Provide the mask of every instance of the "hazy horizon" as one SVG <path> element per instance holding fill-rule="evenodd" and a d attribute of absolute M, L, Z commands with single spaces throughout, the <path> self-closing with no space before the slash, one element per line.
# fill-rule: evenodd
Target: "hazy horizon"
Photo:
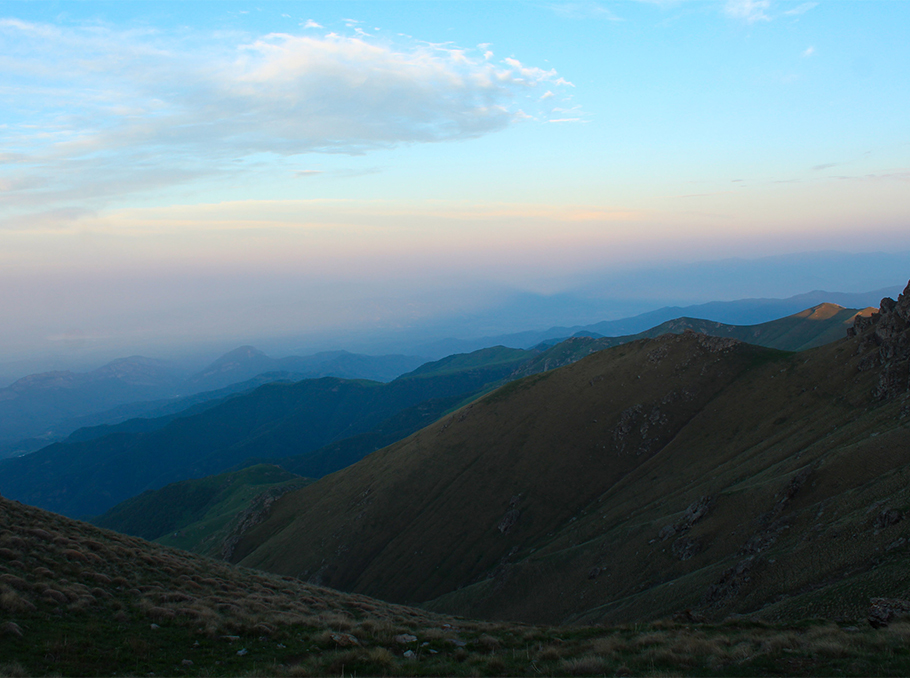
<path fill-rule="evenodd" d="M 0 2 L 0 101 L 0 314 L 0 378 L 27 364 L 85 366 L 122 355 L 188 356 L 260 341 L 319 349 L 356 347 L 403 331 L 438 336 L 494 334 L 619 318 L 665 306 L 754 297 L 786 297 L 814 290 L 864 292 L 906 283 L 910 275 L 910 132 L 906 124 L 910 47 L 904 35 L 910 14 L 908 3 L 759 0 L 579 2 L 158 2 Z"/>

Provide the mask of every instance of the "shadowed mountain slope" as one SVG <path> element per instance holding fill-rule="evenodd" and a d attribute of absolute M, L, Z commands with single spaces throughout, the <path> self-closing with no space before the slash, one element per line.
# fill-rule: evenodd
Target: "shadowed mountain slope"
<path fill-rule="evenodd" d="M 394 600 L 421 603 L 454 613 L 537 621 L 610 621 L 654 618 L 692 608 L 712 619 L 750 611 L 769 618 L 858 615 L 872 596 L 906 595 L 904 513 L 910 507 L 907 361 L 910 356 L 910 286 L 898 302 L 883 300 L 882 313 L 856 320 L 857 336 L 795 355 L 692 333 L 641 340 L 594 354 L 570 366 L 513 382 L 400 442 L 278 501 L 269 519 L 243 537 L 234 555 L 241 563 Z"/>

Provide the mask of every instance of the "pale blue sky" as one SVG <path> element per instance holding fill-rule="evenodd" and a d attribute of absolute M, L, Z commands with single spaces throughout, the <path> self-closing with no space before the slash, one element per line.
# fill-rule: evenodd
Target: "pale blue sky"
<path fill-rule="evenodd" d="M 0 280 L 6 292 L 0 310 L 19 330 L 4 338 L 0 354 L 15 356 L 73 334 L 119 346 L 249 335 L 251 325 L 265 333 L 297 332 L 294 322 L 318 329 L 403 325 L 487 306 L 506 290 L 560 293 L 602 271 L 657 264 L 823 250 L 910 250 L 910 40 L 910 2 L 748 0 L 627 2 L 0 2 Z M 270 315 L 268 302 L 278 288 L 284 298 Z M 834 286 L 835 271 L 816 287 Z"/>

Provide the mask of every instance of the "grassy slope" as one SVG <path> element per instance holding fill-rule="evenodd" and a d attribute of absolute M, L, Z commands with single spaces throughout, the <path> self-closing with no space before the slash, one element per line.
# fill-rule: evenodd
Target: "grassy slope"
<path fill-rule="evenodd" d="M 228 528 L 233 519 L 250 505 L 252 500 L 267 490 L 297 489 L 310 481 L 276 466 L 263 464 L 249 467 L 239 471 L 174 483 L 158 490 L 146 492 L 122 503 L 92 521 L 101 527 L 151 540 L 169 536 L 168 545 L 207 553 L 206 545 L 212 545 Z"/>
<path fill-rule="evenodd" d="M 907 581 L 899 567 L 904 547 L 886 549 L 908 530 L 908 520 L 876 530 L 871 523 L 887 507 L 910 507 L 902 479 L 910 431 L 898 415 L 902 403 L 875 404 L 870 395 L 876 374 L 858 371 L 855 339 L 799 354 L 785 354 L 685 334 L 632 343 L 591 356 L 567 368 L 517 381 L 360 463 L 280 500 L 270 520 L 250 532 L 237 551 L 245 563 L 399 601 L 424 602 L 437 598 L 433 607 L 465 614 L 536 621 L 642 619 L 696 607 L 715 619 L 734 611 L 792 618 L 810 613 L 853 616 L 875 595 L 907 595 Z M 715 499 L 705 518 L 663 542 L 660 529 L 680 521 L 688 507 L 705 495 Z M 517 521 L 503 532 L 510 510 Z"/>
<path fill-rule="evenodd" d="M 558 628 L 467 621 L 304 584 L 296 580 L 239 568 L 111 532 L 0 498 L 0 675 L 180 675 L 189 676 L 426 675 L 664 675 L 681 672 L 700 675 L 907 675 L 910 670 L 910 624 L 900 623 L 878 630 L 813 622 L 778 627 L 739 621 L 716 625 L 664 621 L 651 625 Z"/>

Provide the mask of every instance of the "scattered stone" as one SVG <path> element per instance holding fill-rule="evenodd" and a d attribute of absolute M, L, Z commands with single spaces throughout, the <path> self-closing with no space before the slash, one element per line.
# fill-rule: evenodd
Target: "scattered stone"
<path fill-rule="evenodd" d="M 246 656 L 244 655 L 248 654 L 248 650 L 246 648 L 242 648 L 244 649 L 238 650 L 236 654 L 239 656 Z"/>
<path fill-rule="evenodd" d="M 503 534 L 509 534 L 520 516 L 520 511 L 517 509 L 510 509 L 505 514 L 496 528 Z"/>
<path fill-rule="evenodd" d="M 432 654 L 436 654 L 439 652 L 436 650 L 432 649 L 428 649 L 428 652 Z"/>
<path fill-rule="evenodd" d="M 240 635 L 225 635 L 221 637 L 229 642 L 234 642 L 240 639 Z"/>
<path fill-rule="evenodd" d="M 880 598 L 872 598 L 870 601 L 871 605 L 868 615 L 868 622 L 874 628 L 880 628 L 886 626 L 897 617 L 904 616 L 910 614 L 910 601 L 900 599 Z"/>
<path fill-rule="evenodd" d="M 408 651 L 404 652 L 403 656 L 408 659 L 414 659 L 416 658 L 416 654 L 411 650 L 406 650 Z"/>
<path fill-rule="evenodd" d="M 674 524 L 667 525 L 660 530 L 658 537 L 661 541 L 665 541 L 677 534 L 685 532 L 692 528 L 695 524 L 705 517 L 713 506 L 715 500 L 713 496 L 710 495 L 702 497 L 697 501 L 689 505 L 681 519 Z"/>
<path fill-rule="evenodd" d="M 285 649 L 286 647 L 286 645 L 279 643 L 278 642 L 277 647 L 280 649 Z"/>
<path fill-rule="evenodd" d="M 690 559 L 701 550 L 701 545 L 698 540 L 683 536 L 676 540 L 671 547 L 671 551 L 679 560 L 684 561 Z"/>
<path fill-rule="evenodd" d="M 401 644 L 406 644 L 418 641 L 417 640 L 417 637 L 413 635 L 407 634 L 399 634 L 394 637 L 394 642 Z"/>
<path fill-rule="evenodd" d="M 184 666 L 191 666 L 193 665 L 193 661 L 188 659 L 185 659 L 180 663 Z"/>
<path fill-rule="evenodd" d="M 601 573 L 601 569 L 600 568 L 595 566 L 590 570 L 589 571 L 587 577 L 589 579 L 596 579 L 599 575 Z"/>
<path fill-rule="evenodd" d="M 150 624 L 150 629 L 152 630 L 156 630 L 160 628 L 161 627 L 157 624 L 154 623 Z"/>
<path fill-rule="evenodd" d="M 456 639 L 450 639 L 452 638 L 446 640 L 457 647 L 464 647 L 466 646 L 466 642 L 462 640 Z"/>
<path fill-rule="evenodd" d="M 904 516 L 902 512 L 894 509 L 885 509 L 873 520 L 873 528 L 880 529 L 889 527 L 901 521 Z"/>
<path fill-rule="evenodd" d="M 345 633 L 333 633 L 331 636 L 332 640 L 338 645 L 342 647 L 360 645 L 359 640 L 353 635 Z"/>

